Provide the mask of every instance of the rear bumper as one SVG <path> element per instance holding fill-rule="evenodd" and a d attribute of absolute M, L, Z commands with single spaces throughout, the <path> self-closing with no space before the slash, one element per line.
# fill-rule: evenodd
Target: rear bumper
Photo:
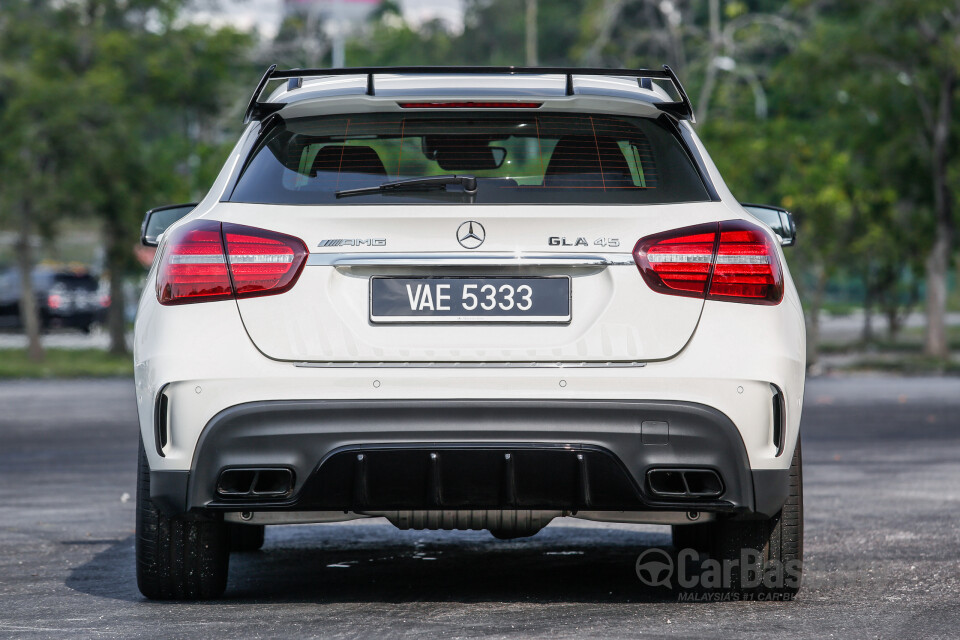
<path fill-rule="evenodd" d="M 189 471 L 151 471 L 151 498 L 166 511 L 204 513 L 231 511 L 363 511 L 445 509 L 553 509 L 567 511 L 695 511 L 773 515 L 787 496 L 788 470 L 752 470 L 740 431 L 724 413 L 705 405 L 691 402 L 626 400 L 614 401 L 592 400 L 309 400 L 251 402 L 224 409 L 208 422 L 200 435 Z M 677 469 L 713 470 L 723 482 L 719 495 L 708 497 L 655 495 L 647 478 L 650 470 Z M 226 469 L 289 469 L 292 486 L 280 496 L 218 494 L 218 480 Z"/>
<path fill-rule="evenodd" d="M 86 326 L 98 320 L 102 314 L 96 310 L 74 311 L 64 311 L 45 309 L 42 313 L 45 318 L 49 321 L 54 321 L 65 326 L 76 327 L 81 327 Z"/>

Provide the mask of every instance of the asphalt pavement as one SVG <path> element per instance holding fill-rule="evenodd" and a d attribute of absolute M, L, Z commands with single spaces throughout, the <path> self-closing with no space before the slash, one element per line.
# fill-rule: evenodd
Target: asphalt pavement
<path fill-rule="evenodd" d="M 140 597 L 134 578 L 134 503 L 137 436 L 133 386 L 130 380 L 0 382 L 0 637 L 302 637 L 627 637 L 957 638 L 960 628 L 960 378 L 816 378 L 809 381 L 803 421 L 806 539 L 803 590 L 794 602 L 682 602 L 662 588 L 647 587 L 638 580 L 634 565 L 642 551 L 671 545 L 667 528 L 559 520 L 531 539 L 499 542 L 485 532 L 400 532 L 383 520 L 269 528 L 263 551 L 232 556 L 229 586 L 224 599 L 210 603 L 154 603 Z"/>

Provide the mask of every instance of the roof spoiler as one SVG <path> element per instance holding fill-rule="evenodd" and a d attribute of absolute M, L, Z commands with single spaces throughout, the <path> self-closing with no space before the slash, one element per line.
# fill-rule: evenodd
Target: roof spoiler
<path fill-rule="evenodd" d="M 465 75 L 469 74 L 486 75 L 498 74 L 513 75 L 566 75 L 565 95 L 574 96 L 573 75 L 635 77 L 642 88 L 652 89 L 653 80 L 667 80 L 672 83 L 680 100 L 654 103 L 658 109 L 679 119 L 696 122 L 691 102 L 675 73 L 668 65 L 663 65 L 662 70 L 642 69 L 571 68 L 563 67 L 467 66 L 358 67 L 354 68 L 277 70 L 277 64 L 269 66 L 257 85 L 244 116 L 244 124 L 254 120 L 260 120 L 285 107 L 284 103 L 259 102 L 259 98 L 270 80 L 288 79 L 288 89 L 299 88 L 304 77 L 322 77 L 352 75 L 367 75 L 366 95 L 376 96 L 374 79 L 377 74 L 403 75 L 429 75 L 436 74 Z"/>

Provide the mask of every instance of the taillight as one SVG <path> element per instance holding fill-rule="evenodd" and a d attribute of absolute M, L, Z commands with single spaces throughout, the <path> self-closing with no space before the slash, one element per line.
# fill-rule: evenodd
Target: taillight
<path fill-rule="evenodd" d="M 720 223 L 718 252 L 708 295 L 708 299 L 765 304 L 779 304 L 783 295 L 783 277 L 774 244 L 767 233 L 759 227 L 744 221 L 728 221 Z"/>
<path fill-rule="evenodd" d="M 47 306 L 52 309 L 59 309 L 62 301 L 60 296 L 56 294 L 50 294 L 47 299 Z"/>
<path fill-rule="evenodd" d="M 282 293 L 292 287 L 299 275 L 308 252 L 303 242 L 297 238 L 261 229 L 213 221 L 200 220 L 188 224 L 176 230 L 166 243 L 166 249 L 159 266 L 157 281 L 157 295 L 161 304 L 168 305 L 211 301 Z"/>
<path fill-rule="evenodd" d="M 647 284 L 655 290 L 664 293 L 694 297 L 703 297 L 709 280 L 715 248 L 717 224 L 711 223 L 649 236 L 639 241 L 634 250 L 634 258 Z"/>
<path fill-rule="evenodd" d="M 302 241 L 294 237 L 270 231 L 239 225 L 223 223 L 223 232 L 234 286 L 238 298 L 278 294 L 290 289 L 298 278 L 308 252 L 307 248 Z"/>
<path fill-rule="evenodd" d="M 649 236 L 640 240 L 633 251 L 635 261 L 644 279 L 651 288 L 661 293 L 718 300 L 774 305 L 781 301 L 783 293 L 783 277 L 774 244 L 764 229 L 745 221 L 734 220 L 689 227 Z"/>
<path fill-rule="evenodd" d="M 177 229 L 166 243 L 166 250 L 158 270 L 158 298 L 160 303 L 167 305 L 227 299 L 232 298 L 232 288 L 227 268 L 221 235 L 221 223 L 214 221 L 197 221 Z"/>

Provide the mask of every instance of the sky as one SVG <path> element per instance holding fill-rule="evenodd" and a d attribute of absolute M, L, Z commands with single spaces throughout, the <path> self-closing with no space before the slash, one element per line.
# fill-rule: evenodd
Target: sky
<path fill-rule="evenodd" d="M 272 37 L 276 33 L 281 18 L 283 0 L 196 0 L 193 15 L 194 20 L 219 25 L 231 24 L 244 29 L 256 28 L 263 36 Z M 404 15 L 409 22 L 416 24 L 436 18 L 442 19 L 458 30 L 462 25 L 463 11 L 462 0 L 399 0 L 399 4 L 403 7 Z"/>

